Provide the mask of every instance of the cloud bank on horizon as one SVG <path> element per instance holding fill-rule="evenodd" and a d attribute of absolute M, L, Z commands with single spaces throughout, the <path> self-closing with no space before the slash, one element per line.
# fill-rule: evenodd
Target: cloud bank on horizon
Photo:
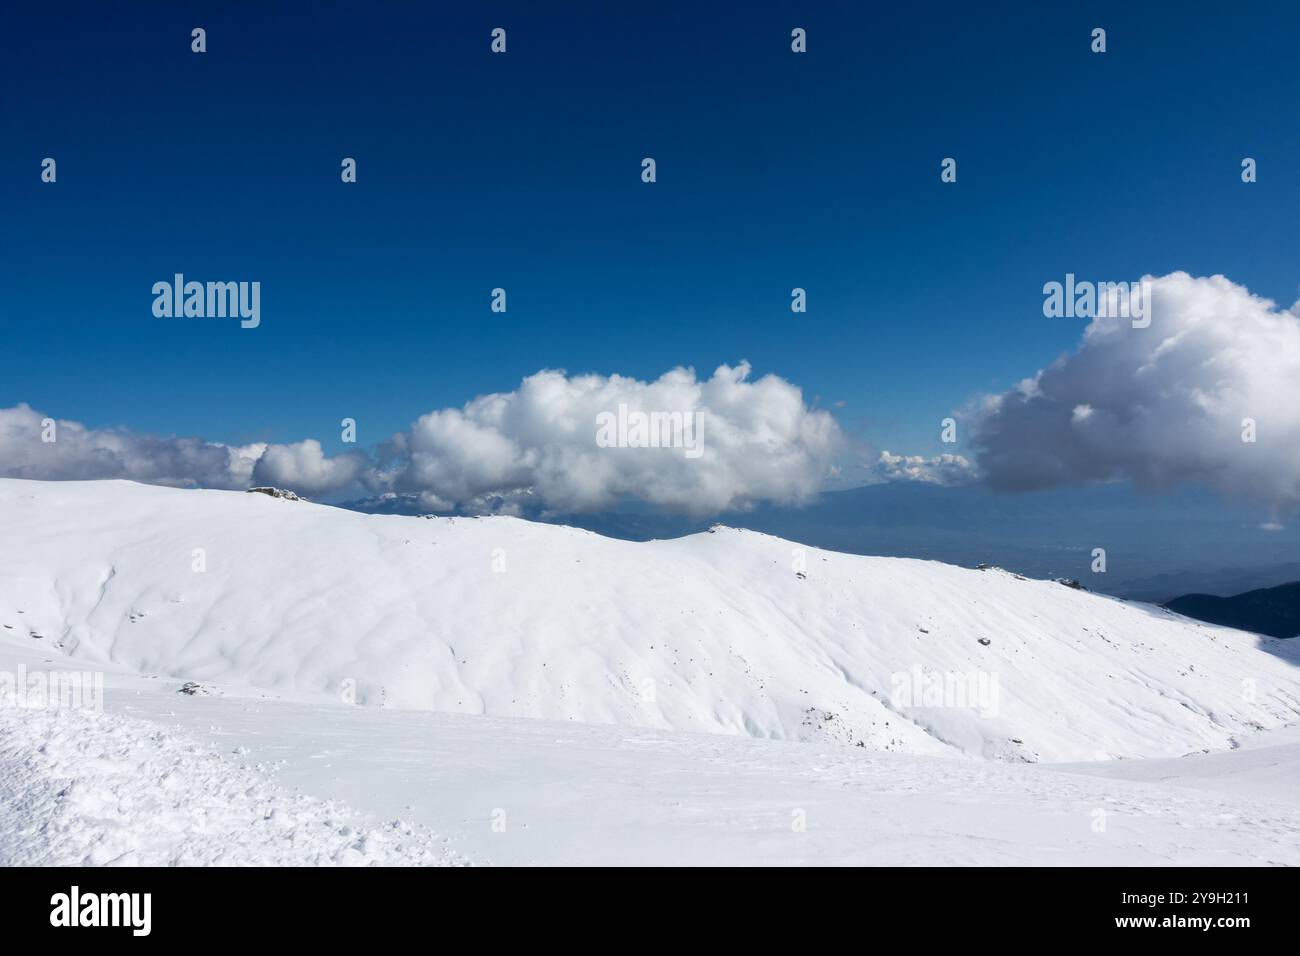
<path fill-rule="evenodd" d="M 22 403 L 10 408 L 0 409 L 0 476 L 43 480 L 128 479 L 150 484 L 231 489 L 248 488 L 254 468 L 268 446 L 260 443 L 237 447 L 190 438 L 157 437 L 120 428 L 92 429 L 72 420 L 54 420 Z"/>
<path fill-rule="evenodd" d="M 73 421 L 58 421 L 56 442 L 41 441 L 46 416 L 24 404 L 0 411 L 0 476 L 41 479 L 125 478 L 156 484 L 238 489 L 268 483 L 316 497 L 352 490 L 414 494 L 431 510 L 518 511 L 524 501 L 555 511 L 594 512 L 627 497 L 698 516 L 747 507 L 758 502 L 801 503 L 824 488 L 851 444 L 829 412 L 807 406 L 799 387 L 773 374 L 751 381 L 749 363 L 720 367 L 707 379 L 679 367 L 648 383 L 624 376 L 539 371 L 512 391 L 479 396 L 462 407 L 432 410 L 375 449 L 327 455 L 319 441 L 231 446 L 189 438 L 161 438 L 119 429 L 91 429 Z M 1204 482 L 1227 496 L 1262 503 L 1280 514 L 1300 505 L 1300 318 L 1221 276 L 1197 278 L 1178 272 L 1150 280 L 1150 327 L 1136 328 L 1125 318 L 1096 318 L 1088 325 L 1077 348 L 1003 394 L 979 397 L 960 414 L 974 455 L 899 455 L 884 451 L 866 468 L 864 481 L 921 481 L 951 486 L 981 480 L 997 490 L 1020 491 L 1099 481 L 1128 480 L 1157 490 L 1184 481 Z M 694 458 L 678 448 L 603 447 L 595 440 L 598 417 L 621 408 L 702 416 L 701 454 Z"/>
<path fill-rule="evenodd" d="M 368 454 L 358 451 L 327 456 L 318 440 L 234 447 L 192 439 L 153 438 L 118 429 L 89 429 L 75 422 L 57 422 L 56 442 L 41 442 L 44 415 L 24 405 L 0 411 L 0 474 L 10 477 L 54 479 L 125 478 L 160 484 L 229 488 L 271 483 L 309 495 L 325 495 L 360 486 L 371 493 L 415 493 L 429 510 L 516 510 L 525 499 L 554 510 L 594 511 L 628 496 L 674 510 L 706 515 L 765 501 L 788 503 L 805 501 L 821 489 L 845 438 L 830 413 L 806 406 L 799 388 L 774 374 L 750 381 L 751 366 L 743 362 L 734 367 L 722 365 L 706 380 L 680 367 L 649 383 L 618 375 L 572 375 L 546 369 L 524 379 L 517 390 L 477 397 L 463 407 L 431 411 Z M 680 447 L 641 447 L 621 441 L 604 448 L 597 443 L 599 418 L 622 410 L 673 415 L 696 424 L 686 438 L 699 441 L 697 456 Z"/>

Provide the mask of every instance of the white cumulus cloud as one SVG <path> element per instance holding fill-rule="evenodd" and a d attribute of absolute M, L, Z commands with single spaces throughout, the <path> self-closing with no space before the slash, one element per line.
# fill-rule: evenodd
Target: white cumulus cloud
<path fill-rule="evenodd" d="M 548 508 L 571 511 L 596 510 L 627 496 L 677 510 L 704 514 L 764 501 L 796 502 L 807 499 L 821 488 L 842 436 L 828 412 L 807 408 L 798 387 L 772 374 L 750 382 L 750 367 L 745 362 L 735 367 L 721 366 L 707 379 L 699 379 L 692 370 L 677 368 L 650 382 L 617 375 L 574 375 L 548 370 L 527 377 L 515 391 L 481 396 L 461 408 L 428 412 L 392 442 L 398 464 L 371 474 L 372 487 L 425 494 L 438 503 L 460 505 L 487 496 L 515 496 L 530 489 Z M 685 433 L 680 447 L 602 447 L 597 441 L 600 416 L 618 416 L 621 406 L 629 416 L 658 414 L 698 423 L 698 434 Z M 698 439 L 698 455 L 687 454 L 687 443 Z"/>
<path fill-rule="evenodd" d="M 877 481 L 915 481 L 946 486 L 965 484 L 974 480 L 976 476 L 975 468 L 969 460 L 960 455 L 947 453 L 932 457 L 896 455 L 884 449 L 870 470 Z"/>
<path fill-rule="evenodd" d="M 750 366 L 721 366 L 707 379 L 679 367 L 650 382 L 618 375 L 572 375 L 548 369 L 529 376 L 513 391 L 479 396 L 462 407 L 432 410 L 371 453 L 352 451 L 328 457 L 317 440 L 236 447 L 189 438 L 159 438 L 117 429 L 93 430 L 71 421 L 59 421 L 56 442 L 41 442 L 42 414 L 24 405 L 0 411 L 0 476 L 52 479 L 125 478 L 160 484 L 230 488 L 269 483 L 315 497 L 363 487 L 372 492 L 417 493 L 432 510 L 518 510 L 527 505 L 565 511 L 595 511 L 626 497 L 693 514 L 708 514 L 764 501 L 800 503 L 821 490 L 843 438 L 831 414 L 806 406 L 799 388 L 774 374 L 750 381 Z M 610 431 L 598 442 L 601 419 L 659 415 L 662 422 L 690 423 L 686 430 L 654 432 L 669 440 L 647 448 L 635 428 Z"/>
<path fill-rule="evenodd" d="M 1300 318 L 1221 276 L 1196 277 L 1180 272 L 1150 280 L 1150 327 L 1136 329 L 1128 319 L 1094 319 L 1085 330 L 1078 348 L 1003 395 L 986 397 L 971 409 L 972 441 L 976 462 L 991 486 L 1011 490 L 1127 478 L 1141 487 L 1162 488 L 1183 480 L 1201 481 L 1232 497 L 1259 501 L 1276 509 L 1293 510 L 1300 501 Z"/>
<path fill-rule="evenodd" d="M 366 467 L 366 459 L 360 453 L 347 453 L 327 459 L 318 440 L 308 439 L 297 443 L 267 445 L 252 471 L 252 481 L 259 485 L 270 485 L 290 488 L 302 494 L 313 495 L 341 490 L 353 484 Z"/>

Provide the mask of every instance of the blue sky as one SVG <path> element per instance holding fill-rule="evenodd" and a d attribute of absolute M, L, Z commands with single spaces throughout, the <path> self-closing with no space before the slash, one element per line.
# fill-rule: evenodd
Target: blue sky
<path fill-rule="evenodd" d="M 573 5 L 563 18 L 526 4 L 467 4 L 435 14 L 427 3 L 232 6 L 228 4 L 66 5 L 60 14 L 5 9 L 3 201 L 2 407 L 20 402 L 89 424 L 228 441 L 321 439 L 331 449 L 340 417 L 356 417 L 364 445 L 405 427 L 420 413 L 514 386 L 541 367 L 653 377 L 680 363 L 705 373 L 742 359 L 794 382 L 835 414 L 847 431 L 894 451 L 937 453 L 937 421 L 975 393 L 1002 390 L 1077 343 L 1081 321 L 1043 318 L 1041 284 L 1066 274 L 1129 279 L 1146 272 L 1220 273 L 1287 306 L 1298 296 L 1293 230 L 1300 210 L 1300 78 L 1294 68 L 1295 7 L 1096 4 L 869 8 L 860 3 Z M 261 280 L 263 325 L 153 318 L 150 285 L 178 271 L 191 278 Z M 507 28 L 509 53 L 489 55 L 489 30 Z M 790 287 L 808 289 L 809 313 L 790 314 Z M 339 183 L 341 157 L 357 157 L 359 183 Z M 809 53 L 790 54 L 791 27 L 808 29 Z M 1240 183 L 1241 157 L 1259 160 L 1259 183 Z M 1091 27 L 1108 29 L 1108 53 L 1089 53 Z M 507 288 L 509 313 L 489 312 L 490 289 Z M 209 52 L 190 53 L 191 27 L 207 28 Z M 44 156 L 58 159 L 58 184 L 38 181 Z M 942 157 L 958 159 L 958 183 L 939 182 Z M 658 183 L 639 181 L 642 156 L 658 160 Z"/>

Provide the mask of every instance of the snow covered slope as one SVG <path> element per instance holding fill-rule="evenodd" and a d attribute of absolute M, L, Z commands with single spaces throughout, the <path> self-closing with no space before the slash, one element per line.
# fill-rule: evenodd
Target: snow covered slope
<path fill-rule="evenodd" d="M 867 751 L 830 742 L 800 743 L 612 726 L 340 706 L 212 685 L 210 694 L 184 695 L 179 680 L 151 679 L 107 668 L 103 714 L 0 707 L 0 864 L 343 864 L 754 865 L 758 864 L 957 865 L 1300 865 L 1300 727 L 1260 732 L 1242 749 L 1180 758 L 1035 765 Z M 38 672 L 67 662 L 32 651 L 41 643 L 0 637 L 0 671 Z"/>
<path fill-rule="evenodd" d="M 1165 756 L 1233 747 L 1240 734 L 1300 719 L 1300 645 L 1192 622 L 1152 606 L 1132 604 L 998 571 L 824 552 L 763 535 L 727 529 L 669 541 L 634 543 L 511 518 L 435 519 L 366 515 L 255 494 L 164 489 L 125 482 L 36 482 L 0 480 L 0 624 L 3 634 L 87 665 L 109 661 L 133 671 L 396 707 L 836 742 L 922 754 L 962 753 L 1006 760 L 1087 760 L 1119 756 Z M 951 676 L 947 689 L 924 682 L 935 672 Z M 985 691 L 977 703 L 959 685 Z"/>

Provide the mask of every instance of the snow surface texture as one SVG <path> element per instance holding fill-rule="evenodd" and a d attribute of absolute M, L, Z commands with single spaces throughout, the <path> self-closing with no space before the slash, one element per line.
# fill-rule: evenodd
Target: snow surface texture
<path fill-rule="evenodd" d="M 1193 622 L 1152 606 L 1129 603 L 992 569 L 980 572 L 924 561 L 843 555 L 733 529 L 638 544 L 511 518 L 437 519 L 365 515 L 257 494 L 167 489 L 124 482 L 43 482 L 0 480 L 0 634 L 34 642 L 85 667 L 116 664 L 130 671 L 276 692 L 319 694 L 359 704 L 859 745 L 863 748 L 1029 762 L 1167 756 L 1234 747 L 1244 735 L 1300 718 L 1300 645 Z M 982 708 L 891 697 L 900 677 L 918 671 L 997 681 L 996 706 Z"/>
<path fill-rule="evenodd" d="M 458 859 L 428 833 L 399 821 L 378 828 L 360 822 L 356 814 L 342 805 L 288 792 L 266 779 L 265 768 L 231 764 L 216 753 L 142 720 L 72 709 L 43 710 L 0 706 L 0 865 L 449 865 Z"/>

